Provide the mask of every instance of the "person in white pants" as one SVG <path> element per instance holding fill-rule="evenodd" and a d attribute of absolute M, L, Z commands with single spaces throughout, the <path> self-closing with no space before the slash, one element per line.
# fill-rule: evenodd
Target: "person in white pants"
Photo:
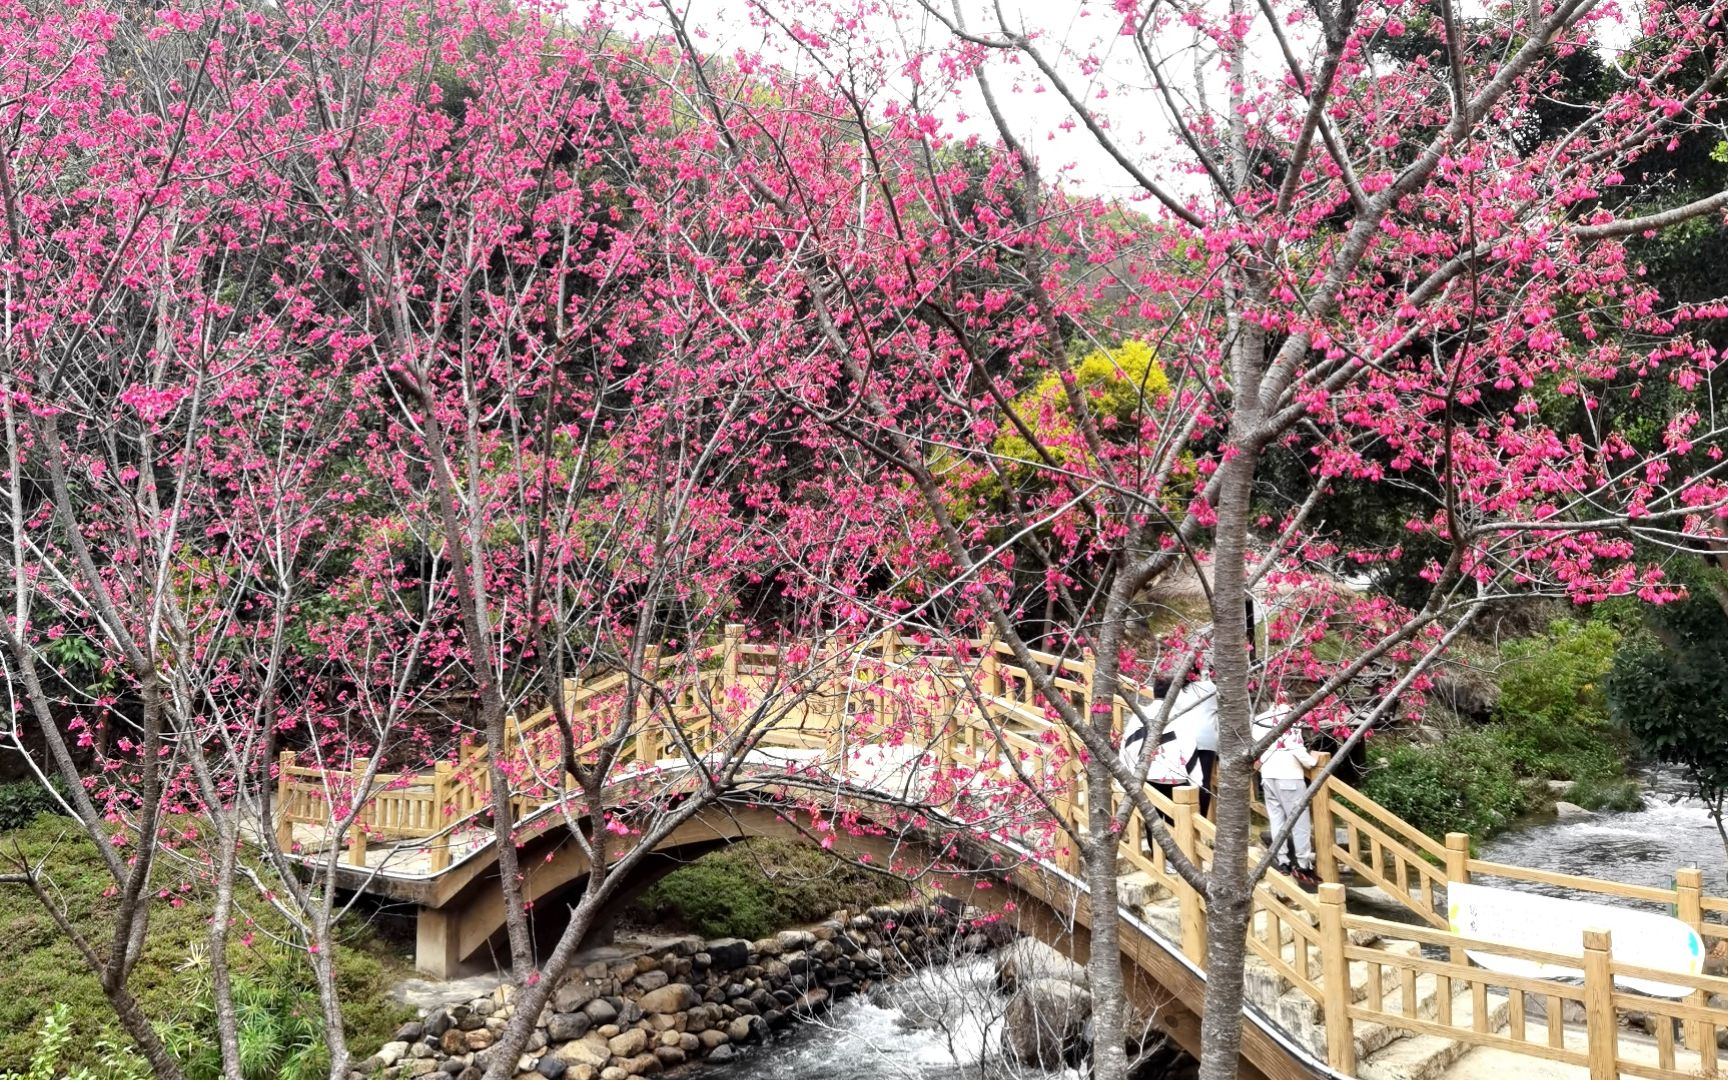
<path fill-rule="evenodd" d="M 1276 838 L 1291 820 L 1295 823 L 1283 848 L 1274 857 L 1275 866 L 1309 890 L 1318 886 L 1313 871 L 1315 861 L 1311 815 L 1303 796 L 1308 785 L 1306 770 L 1319 762 L 1305 747 L 1298 725 L 1294 725 L 1279 737 L 1258 761 L 1272 837 Z M 1280 725 L 1288 711 L 1288 706 L 1281 705 L 1257 715 L 1253 727 L 1256 741 L 1267 737 Z"/>

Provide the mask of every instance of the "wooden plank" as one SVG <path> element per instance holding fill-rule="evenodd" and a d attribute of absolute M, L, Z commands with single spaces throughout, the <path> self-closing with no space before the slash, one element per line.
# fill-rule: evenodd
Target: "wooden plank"
<path fill-rule="evenodd" d="M 1580 966 L 1580 956 L 1555 953 L 1509 945 L 1451 933 L 1447 931 L 1363 916 L 1352 915 L 1347 918 L 1347 924 L 1350 928 L 1392 939 L 1401 939 L 1443 947 L 1458 946 L 1472 950 L 1492 953 L 1541 963 L 1575 968 Z"/>
<path fill-rule="evenodd" d="M 1476 859 L 1470 859 L 1468 865 L 1472 877 L 1487 876 L 1527 882 L 1545 884 L 1564 888 L 1656 903 L 1672 906 L 1676 901 L 1675 890 L 1612 882 Z"/>

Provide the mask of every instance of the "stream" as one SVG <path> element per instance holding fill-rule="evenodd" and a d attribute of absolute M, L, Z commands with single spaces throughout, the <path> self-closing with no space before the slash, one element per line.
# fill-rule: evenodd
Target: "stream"
<path fill-rule="evenodd" d="M 699 1075 L 707 1080 L 961 1080 L 1009 1075 L 1021 1080 L 1079 1080 L 1077 1071 L 1045 1072 L 1022 1065 L 1007 1067 L 999 1055 L 1001 1014 L 1007 1000 L 995 992 L 995 959 L 982 957 L 924 970 L 842 1002 L 818 1020 L 786 1031 L 770 1046 L 756 1049 L 727 1065 L 701 1068 Z"/>
<path fill-rule="evenodd" d="M 1644 809 L 1632 812 L 1533 818 L 1482 844 L 1480 857 L 1492 861 L 1633 884 L 1670 887 L 1677 868 L 1695 866 L 1703 871 L 1706 891 L 1721 895 L 1728 883 L 1728 860 L 1720 836 L 1703 803 L 1687 795 L 1685 782 L 1673 770 L 1651 769 L 1640 774 L 1645 782 Z M 1564 896 L 1566 891 L 1548 886 L 1495 880 L 1493 885 Z"/>

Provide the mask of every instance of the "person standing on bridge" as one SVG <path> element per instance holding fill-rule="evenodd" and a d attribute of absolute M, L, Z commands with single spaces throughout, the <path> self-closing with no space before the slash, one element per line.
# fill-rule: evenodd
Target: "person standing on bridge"
<path fill-rule="evenodd" d="M 1292 726 L 1281 735 L 1258 761 L 1272 839 L 1276 839 L 1288 822 L 1294 822 L 1281 850 L 1275 854 L 1274 865 L 1308 892 L 1317 891 L 1318 880 L 1314 872 L 1315 858 L 1311 815 L 1305 796 L 1308 781 L 1306 770 L 1317 765 L 1319 761 L 1307 750 L 1298 727 Z M 1258 715 L 1253 726 L 1255 741 L 1265 738 L 1278 728 L 1288 711 L 1288 705 L 1281 704 Z"/>

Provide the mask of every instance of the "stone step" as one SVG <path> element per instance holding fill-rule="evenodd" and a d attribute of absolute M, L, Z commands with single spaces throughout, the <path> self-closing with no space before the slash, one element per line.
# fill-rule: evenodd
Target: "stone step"
<path fill-rule="evenodd" d="M 1357 1072 L 1358 1080 L 1435 1080 L 1463 1055 L 1475 1047 L 1470 1043 L 1442 1035 L 1407 1033 L 1372 1054 L 1359 1057 Z M 1488 995 L 1486 1028 L 1494 1033 L 1506 1027 L 1509 1005 L 1505 994 Z M 1473 1027 L 1474 1007 L 1471 994 L 1466 991 L 1454 996 L 1452 1007 L 1452 1026 L 1467 1030 Z"/>

